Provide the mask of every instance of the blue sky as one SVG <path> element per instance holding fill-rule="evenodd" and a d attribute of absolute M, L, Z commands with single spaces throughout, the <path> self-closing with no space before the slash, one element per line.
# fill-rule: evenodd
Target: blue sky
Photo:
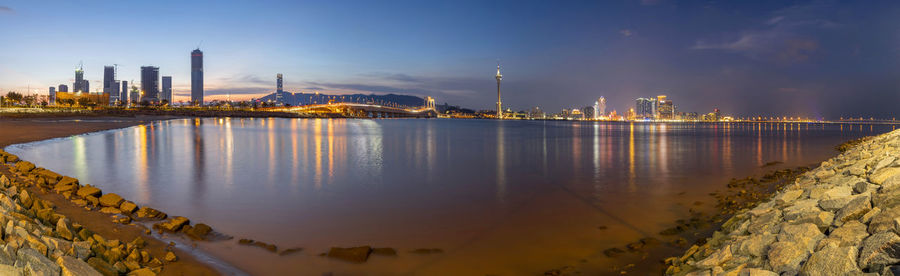
<path fill-rule="evenodd" d="M 894 117 L 900 100 L 897 63 L 900 46 L 900 4 L 889 1 L 844 2 L 840 1 L 746 1 L 724 2 L 652 0 L 632 1 L 119 1 L 0 1 L 0 92 L 34 90 L 46 93 L 46 87 L 72 83 L 74 67 L 82 60 L 93 91 L 100 88 L 103 65 L 119 64 L 120 80 L 139 80 L 139 66 L 158 65 L 162 75 L 172 75 L 178 101 L 189 92 L 189 52 L 199 45 L 204 52 L 207 91 L 214 96 L 228 94 L 237 99 L 256 97 L 274 90 L 274 74 L 283 72 L 287 90 L 294 92 L 405 94 L 436 97 L 437 101 L 477 108 L 491 108 L 495 100 L 494 71 L 498 58 L 503 66 L 503 102 L 516 110 L 539 106 L 551 112 L 588 105 L 602 95 L 620 113 L 632 107 L 635 97 L 667 94 L 681 111 L 710 112 L 714 107 L 734 115 L 839 116 Z"/>

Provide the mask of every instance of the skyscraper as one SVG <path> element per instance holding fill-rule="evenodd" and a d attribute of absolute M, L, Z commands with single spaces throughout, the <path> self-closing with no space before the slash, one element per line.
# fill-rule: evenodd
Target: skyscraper
<path fill-rule="evenodd" d="M 597 113 L 595 114 L 597 117 L 605 115 L 606 111 L 606 100 L 605 98 L 601 96 L 598 100 L 597 102 L 598 110 L 596 111 Z"/>
<path fill-rule="evenodd" d="M 89 81 L 87 80 L 83 80 L 82 85 L 83 91 L 81 92 L 89 93 L 90 91 L 89 87 L 90 89 Z"/>
<path fill-rule="evenodd" d="M 495 77 L 497 81 L 497 103 L 496 101 L 497 107 L 497 119 L 502 119 L 502 105 L 500 87 L 502 76 L 500 72 L 500 66 L 498 62 L 496 77 L 495 75 Z"/>
<path fill-rule="evenodd" d="M 84 87 L 83 88 L 84 82 L 83 74 L 84 75 L 83 67 L 80 66 L 75 72 L 75 80 L 73 84 L 73 92 L 81 92 L 86 91 Z"/>
<path fill-rule="evenodd" d="M 141 101 L 155 102 L 159 102 L 159 67 L 149 66 L 142 66 L 141 69 Z"/>
<path fill-rule="evenodd" d="M 276 76 L 276 91 L 275 95 L 276 103 L 283 103 L 283 75 L 279 72 Z"/>
<path fill-rule="evenodd" d="M 51 87 L 53 86 L 49 87 L 49 98 L 48 96 L 49 105 L 55 105 L 56 93 L 56 87 Z"/>
<path fill-rule="evenodd" d="M 126 81 L 121 81 L 120 97 L 119 101 L 126 104 L 130 102 L 128 93 L 129 91 L 128 86 L 128 82 Z"/>
<path fill-rule="evenodd" d="M 162 93 L 160 101 L 167 101 L 167 103 L 171 104 L 172 102 L 172 77 L 170 76 L 163 76 L 162 79 Z"/>
<path fill-rule="evenodd" d="M 203 81 L 203 52 L 198 49 L 192 50 L 191 57 L 191 100 L 192 104 L 197 105 L 202 105 L 203 103 L 204 90 Z"/>
<path fill-rule="evenodd" d="M 113 104 L 117 101 L 118 96 L 115 92 L 117 88 L 115 84 L 115 68 L 112 66 L 104 66 L 103 89 L 103 93 L 108 95 L 110 99 L 110 103 Z"/>
<path fill-rule="evenodd" d="M 68 87 L 66 84 L 60 84 L 58 87 L 58 91 L 61 92 L 69 92 Z"/>

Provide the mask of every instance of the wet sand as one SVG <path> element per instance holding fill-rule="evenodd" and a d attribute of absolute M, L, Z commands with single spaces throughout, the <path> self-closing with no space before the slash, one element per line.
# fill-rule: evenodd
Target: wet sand
<path fill-rule="evenodd" d="M 15 118 L 0 116 L 0 148 L 15 144 L 70 136 L 87 133 L 128 127 L 154 121 L 174 118 L 165 116 L 105 117 L 81 116 L 66 117 L 33 115 Z M 40 198 L 54 203 L 57 207 L 55 211 L 107 238 L 128 241 L 140 236 L 149 242 L 147 248 L 153 256 L 161 259 L 165 253 L 167 243 L 144 233 L 145 229 L 136 225 L 123 225 L 114 223 L 109 215 L 94 211 L 89 211 L 72 203 L 59 194 L 51 193 L 40 193 L 36 187 L 30 187 L 28 191 Z M 176 262 L 166 264 L 160 275 L 217 275 L 221 274 L 205 262 L 201 262 L 187 252 L 176 248 L 174 251 L 179 258 Z M 11 175 L 4 167 L 2 172 Z"/>

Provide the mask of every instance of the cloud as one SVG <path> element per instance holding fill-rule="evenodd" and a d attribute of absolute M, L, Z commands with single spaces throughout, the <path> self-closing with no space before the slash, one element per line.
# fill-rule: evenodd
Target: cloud
<path fill-rule="evenodd" d="M 629 29 L 623 29 L 619 31 L 620 34 L 626 37 L 629 37 L 633 35 L 633 31 Z"/>
<path fill-rule="evenodd" d="M 7 6 L 0 6 L 0 13 L 14 13 L 15 11 L 11 8 Z"/>
<path fill-rule="evenodd" d="M 818 36 L 825 31 L 841 27 L 842 25 L 824 18 L 829 14 L 826 9 L 831 6 L 818 4 L 803 6 L 793 6 L 772 12 L 770 17 L 755 27 L 741 31 L 736 35 L 727 34 L 722 37 L 713 39 L 698 39 L 690 49 L 697 50 L 716 50 L 740 54 L 754 59 L 774 61 L 780 63 L 794 63 L 807 61 L 817 53 L 820 48 Z"/>

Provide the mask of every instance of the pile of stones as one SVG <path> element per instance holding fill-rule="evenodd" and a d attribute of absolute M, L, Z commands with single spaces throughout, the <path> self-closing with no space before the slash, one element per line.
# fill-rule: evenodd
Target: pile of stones
<path fill-rule="evenodd" d="M 838 156 L 824 162 L 817 168 L 803 174 L 768 200 L 753 207 L 739 211 L 708 239 L 687 249 L 683 256 L 666 259 L 668 275 L 900 275 L 900 171 L 900 129 L 889 133 L 858 141 Z"/>

